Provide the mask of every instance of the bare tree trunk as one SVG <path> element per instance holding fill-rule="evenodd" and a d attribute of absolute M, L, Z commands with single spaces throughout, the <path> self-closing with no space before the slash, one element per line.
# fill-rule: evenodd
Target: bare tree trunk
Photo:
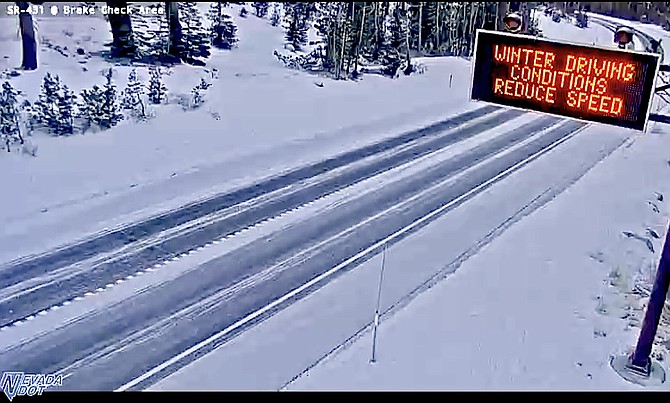
<path fill-rule="evenodd" d="M 346 27 L 343 27 L 342 39 L 340 55 L 338 62 L 337 60 L 336 77 L 338 79 L 342 78 L 341 77 L 343 65 L 344 54 L 346 39 L 347 32 Z M 338 7 L 337 26 L 340 27 L 344 23 L 342 19 L 342 12 L 343 8 L 341 3 Z"/>
<path fill-rule="evenodd" d="M 22 43 L 22 61 L 21 68 L 24 70 L 33 70 L 37 69 L 37 47 L 33 22 L 31 14 L 27 11 L 29 6 L 30 6 L 28 2 L 16 2 L 16 5 L 20 8 L 19 21 Z"/>
<path fill-rule="evenodd" d="M 411 71 L 411 67 L 410 44 L 410 26 L 409 15 L 407 11 L 407 6 L 406 8 L 407 3 L 403 3 L 404 16 L 405 20 L 406 30 L 405 36 L 406 48 L 406 61 L 407 65 L 406 67 L 405 74 L 409 74 Z"/>
<path fill-rule="evenodd" d="M 419 2 L 418 25 L 418 41 L 417 50 L 419 54 L 421 54 L 423 46 L 422 42 L 423 20 L 423 2 Z"/>
<path fill-rule="evenodd" d="M 182 41 L 182 31 L 179 17 L 178 2 L 165 2 L 165 11 L 169 29 L 168 50 L 167 54 L 177 59 L 179 59 L 181 55 Z"/>
<path fill-rule="evenodd" d="M 498 2 L 497 28 L 497 30 L 501 30 L 504 25 L 503 20 L 505 16 L 509 13 L 510 6 L 509 2 Z"/>
<path fill-rule="evenodd" d="M 473 9 L 472 14 L 470 20 L 470 27 L 468 35 L 468 42 L 467 57 L 472 56 L 474 45 L 474 36 L 477 28 L 476 24 L 478 16 L 479 8 L 480 3 L 471 3 Z"/>
<path fill-rule="evenodd" d="M 365 21 L 367 8 L 365 3 L 362 4 L 363 9 L 360 28 L 360 33 L 358 42 L 355 54 L 356 57 L 354 63 L 354 72 L 358 74 L 358 62 L 360 50 L 363 44 L 363 40 L 365 25 Z"/>
<path fill-rule="evenodd" d="M 438 50 L 438 53 L 441 46 L 440 27 L 441 29 L 441 17 L 440 13 L 442 2 L 437 2 L 436 7 L 436 29 L 435 42 L 435 46 Z"/>
<path fill-rule="evenodd" d="M 108 16 L 113 38 L 111 54 L 114 57 L 130 57 L 134 56 L 136 50 L 133 41 L 131 20 L 129 14 L 118 14 L 110 13 Z M 127 7 L 129 3 L 125 2 L 107 1 L 106 5 L 111 8 L 122 7 Z"/>
<path fill-rule="evenodd" d="M 528 8 L 526 3 L 522 3 L 521 5 L 522 25 L 522 30 L 521 32 L 526 34 L 529 32 L 530 20 L 530 9 Z"/>
<path fill-rule="evenodd" d="M 379 55 L 378 56 L 378 51 L 380 47 L 381 38 L 380 38 L 379 15 L 379 3 L 377 2 L 373 2 L 374 12 L 374 17 L 375 35 L 374 33 L 375 40 L 374 59 L 377 59 Z"/>
<path fill-rule="evenodd" d="M 355 7 L 355 3 L 351 3 L 351 13 L 349 17 L 351 19 L 347 20 L 347 26 L 348 28 L 345 34 L 345 38 L 347 39 L 343 41 L 343 56 L 347 53 L 349 53 L 346 61 L 346 73 L 348 77 L 351 72 L 351 53 L 346 51 L 344 48 L 344 45 L 346 45 L 346 40 L 350 40 L 349 39 L 349 34 L 354 35 L 353 29 L 354 25 Z M 350 51 L 353 49 L 349 49 Z M 354 52 L 355 55 L 355 49 Z"/>

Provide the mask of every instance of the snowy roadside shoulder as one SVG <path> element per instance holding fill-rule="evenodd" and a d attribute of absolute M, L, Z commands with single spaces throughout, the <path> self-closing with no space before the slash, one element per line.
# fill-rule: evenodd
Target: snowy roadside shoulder
<path fill-rule="evenodd" d="M 609 357 L 629 352 L 637 337 L 651 278 L 655 270 L 670 212 L 667 199 L 670 194 L 670 133 L 667 128 L 662 133 L 637 138 L 592 169 L 585 177 L 542 209 L 517 224 L 464 264 L 453 276 L 429 290 L 404 309 L 382 323 L 378 333 L 377 362 L 370 365 L 370 338 L 365 336 L 311 370 L 289 386 L 290 390 L 455 390 L 635 390 L 641 388 L 623 380 L 609 366 Z M 667 367 L 669 316 L 666 310 L 654 351 L 654 357 Z M 606 130 L 594 130 L 593 135 L 607 135 Z M 668 390 L 665 383 L 659 389 Z"/>

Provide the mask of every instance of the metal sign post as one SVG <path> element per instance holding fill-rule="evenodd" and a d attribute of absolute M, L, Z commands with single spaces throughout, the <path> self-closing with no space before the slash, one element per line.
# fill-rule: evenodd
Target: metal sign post
<path fill-rule="evenodd" d="M 662 367 L 651 359 L 652 348 L 662 314 L 670 284 L 670 226 L 665 240 L 653 287 L 645 314 L 642 326 L 635 350 L 631 356 L 614 358 L 611 362 L 613 369 L 627 381 L 647 386 L 665 382 L 665 372 Z"/>
<path fill-rule="evenodd" d="M 370 363 L 376 363 L 376 351 L 377 329 L 379 324 L 380 314 L 381 295 L 382 289 L 383 278 L 386 258 L 387 244 L 385 244 L 383 248 L 381 268 L 379 280 L 376 307 L 374 318 L 372 340 L 372 349 L 371 354 Z"/>

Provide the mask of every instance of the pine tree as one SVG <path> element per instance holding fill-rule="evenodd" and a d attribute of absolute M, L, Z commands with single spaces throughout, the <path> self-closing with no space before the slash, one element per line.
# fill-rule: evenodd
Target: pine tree
<path fill-rule="evenodd" d="M 61 91 L 61 86 L 59 77 L 48 72 L 47 72 L 43 79 L 43 81 L 38 99 L 35 103 L 35 106 L 37 110 L 39 124 L 47 129 L 48 132 L 53 133 L 57 133 L 59 122 L 59 110 L 58 106 L 59 100 L 59 94 Z"/>
<path fill-rule="evenodd" d="M 271 9 L 270 13 L 270 17 L 271 25 L 274 26 L 278 26 L 281 21 L 281 10 L 279 4 L 280 3 L 274 2 Z"/>
<path fill-rule="evenodd" d="M 178 2 L 179 10 L 179 15 L 182 26 L 182 40 L 184 45 L 181 54 L 182 60 L 187 63 L 197 65 L 202 65 L 206 64 L 202 61 L 210 56 L 210 49 L 208 35 L 203 26 L 202 16 L 197 7 L 197 2 Z"/>
<path fill-rule="evenodd" d="M 286 11 L 286 23 L 285 30 L 286 28 L 285 38 L 286 42 L 292 45 L 295 50 L 301 50 L 307 43 L 307 39 L 308 28 L 306 16 L 306 9 L 303 3 L 291 2 L 293 3 L 285 3 Z"/>
<path fill-rule="evenodd" d="M 23 124 L 24 133 L 28 136 L 32 135 L 38 122 L 38 115 L 35 106 L 28 101 L 29 100 L 24 100 L 20 107 L 21 117 L 21 121 Z"/>
<path fill-rule="evenodd" d="M 210 6 L 207 16 L 210 21 L 210 36 L 213 47 L 214 46 L 221 49 L 232 49 L 238 41 L 236 36 L 237 32 L 237 28 L 229 15 L 223 12 L 224 3 L 218 2 L 213 2 Z"/>
<path fill-rule="evenodd" d="M 151 20 L 152 24 L 148 31 L 148 36 L 151 37 L 151 54 L 157 58 L 160 62 L 173 61 L 174 57 L 169 55 L 170 32 L 167 17 L 163 14 L 163 15 L 154 16 Z"/>
<path fill-rule="evenodd" d="M 7 81 L 2 84 L 2 92 L 0 92 L 0 139 L 4 144 L 8 152 L 11 152 L 10 145 L 18 140 L 23 144 L 23 139 L 21 135 L 20 124 L 20 117 L 18 100 L 19 92 Z"/>
<path fill-rule="evenodd" d="M 142 120 L 146 118 L 146 112 L 143 97 L 145 92 L 145 88 L 138 79 L 136 69 L 133 69 L 129 74 L 127 87 L 123 90 L 121 101 L 121 108 L 129 111 L 132 117 L 136 119 Z"/>
<path fill-rule="evenodd" d="M 239 16 L 243 18 L 246 18 L 248 16 L 248 12 L 245 7 L 242 7 L 239 12 Z"/>
<path fill-rule="evenodd" d="M 436 40 L 436 36 L 439 29 L 438 24 L 439 10 L 442 5 L 438 2 L 424 2 L 422 8 L 421 17 L 422 15 L 422 49 L 430 53 L 435 53 L 439 46 L 439 44 Z"/>
<path fill-rule="evenodd" d="M 63 85 L 60 94 L 58 94 L 58 113 L 59 111 L 57 130 L 57 135 L 68 135 L 74 133 L 74 126 L 75 106 L 76 98 L 73 92 L 65 85 Z"/>
<path fill-rule="evenodd" d="M 133 41 L 136 47 L 136 53 L 137 57 L 145 59 L 147 58 L 160 57 L 167 52 L 167 44 L 169 35 L 166 16 L 163 14 L 152 14 L 132 13 L 130 16 L 133 29 Z M 155 8 L 159 5 L 153 5 Z"/>
<path fill-rule="evenodd" d="M 260 18 L 262 18 L 267 15 L 269 6 L 270 5 L 266 2 L 253 2 L 252 5 L 256 12 L 256 16 Z"/>
<path fill-rule="evenodd" d="M 117 101 L 116 87 L 112 80 L 113 72 L 112 68 L 109 68 L 105 73 L 106 82 L 103 87 L 102 92 L 102 104 L 100 110 L 100 119 L 99 124 L 102 129 L 109 129 L 115 126 L 123 119 L 123 115 L 119 111 L 119 107 Z"/>
<path fill-rule="evenodd" d="M 205 102 L 204 96 L 204 92 L 211 87 L 212 83 L 207 83 L 202 77 L 200 83 L 192 89 L 192 93 L 191 106 L 192 109 L 196 109 L 200 107 Z"/>
<path fill-rule="evenodd" d="M 150 79 L 149 84 L 147 89 L 149 98 L 151 103 L 156 104 L 160 104 L 164 102 L 166 98 L 167 89 L 165 85 L 162 81 L 163 72 L 157 67 L 152 67 L 149 71 L 150 75 Z"/>
<path fill-rule="evenodd" d="M 91 89 L 83 89 L 80 93 L 80 101 L 78 105 L 78 116 L 83 120 L 81 129 L 84 134 L 94 125 L 99 126 L 101 125 L 102 115 L 102 109 L 104 94 L 104 90 L 95 84 Z"/>

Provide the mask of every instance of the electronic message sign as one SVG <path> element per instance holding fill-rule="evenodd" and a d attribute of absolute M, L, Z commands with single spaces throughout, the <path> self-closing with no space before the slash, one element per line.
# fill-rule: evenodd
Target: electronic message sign
<path fill-rule="evenodd" d="M 614 125 L 644 131 L 647 123 L 659 64 L 659 56 L 655 54 L 574 44 L 523 35 L 480 30 L 476 34 L 475 56 L 472 81 L 471 99 L 507 106 L 521 108 L 571 118 Z"/>

